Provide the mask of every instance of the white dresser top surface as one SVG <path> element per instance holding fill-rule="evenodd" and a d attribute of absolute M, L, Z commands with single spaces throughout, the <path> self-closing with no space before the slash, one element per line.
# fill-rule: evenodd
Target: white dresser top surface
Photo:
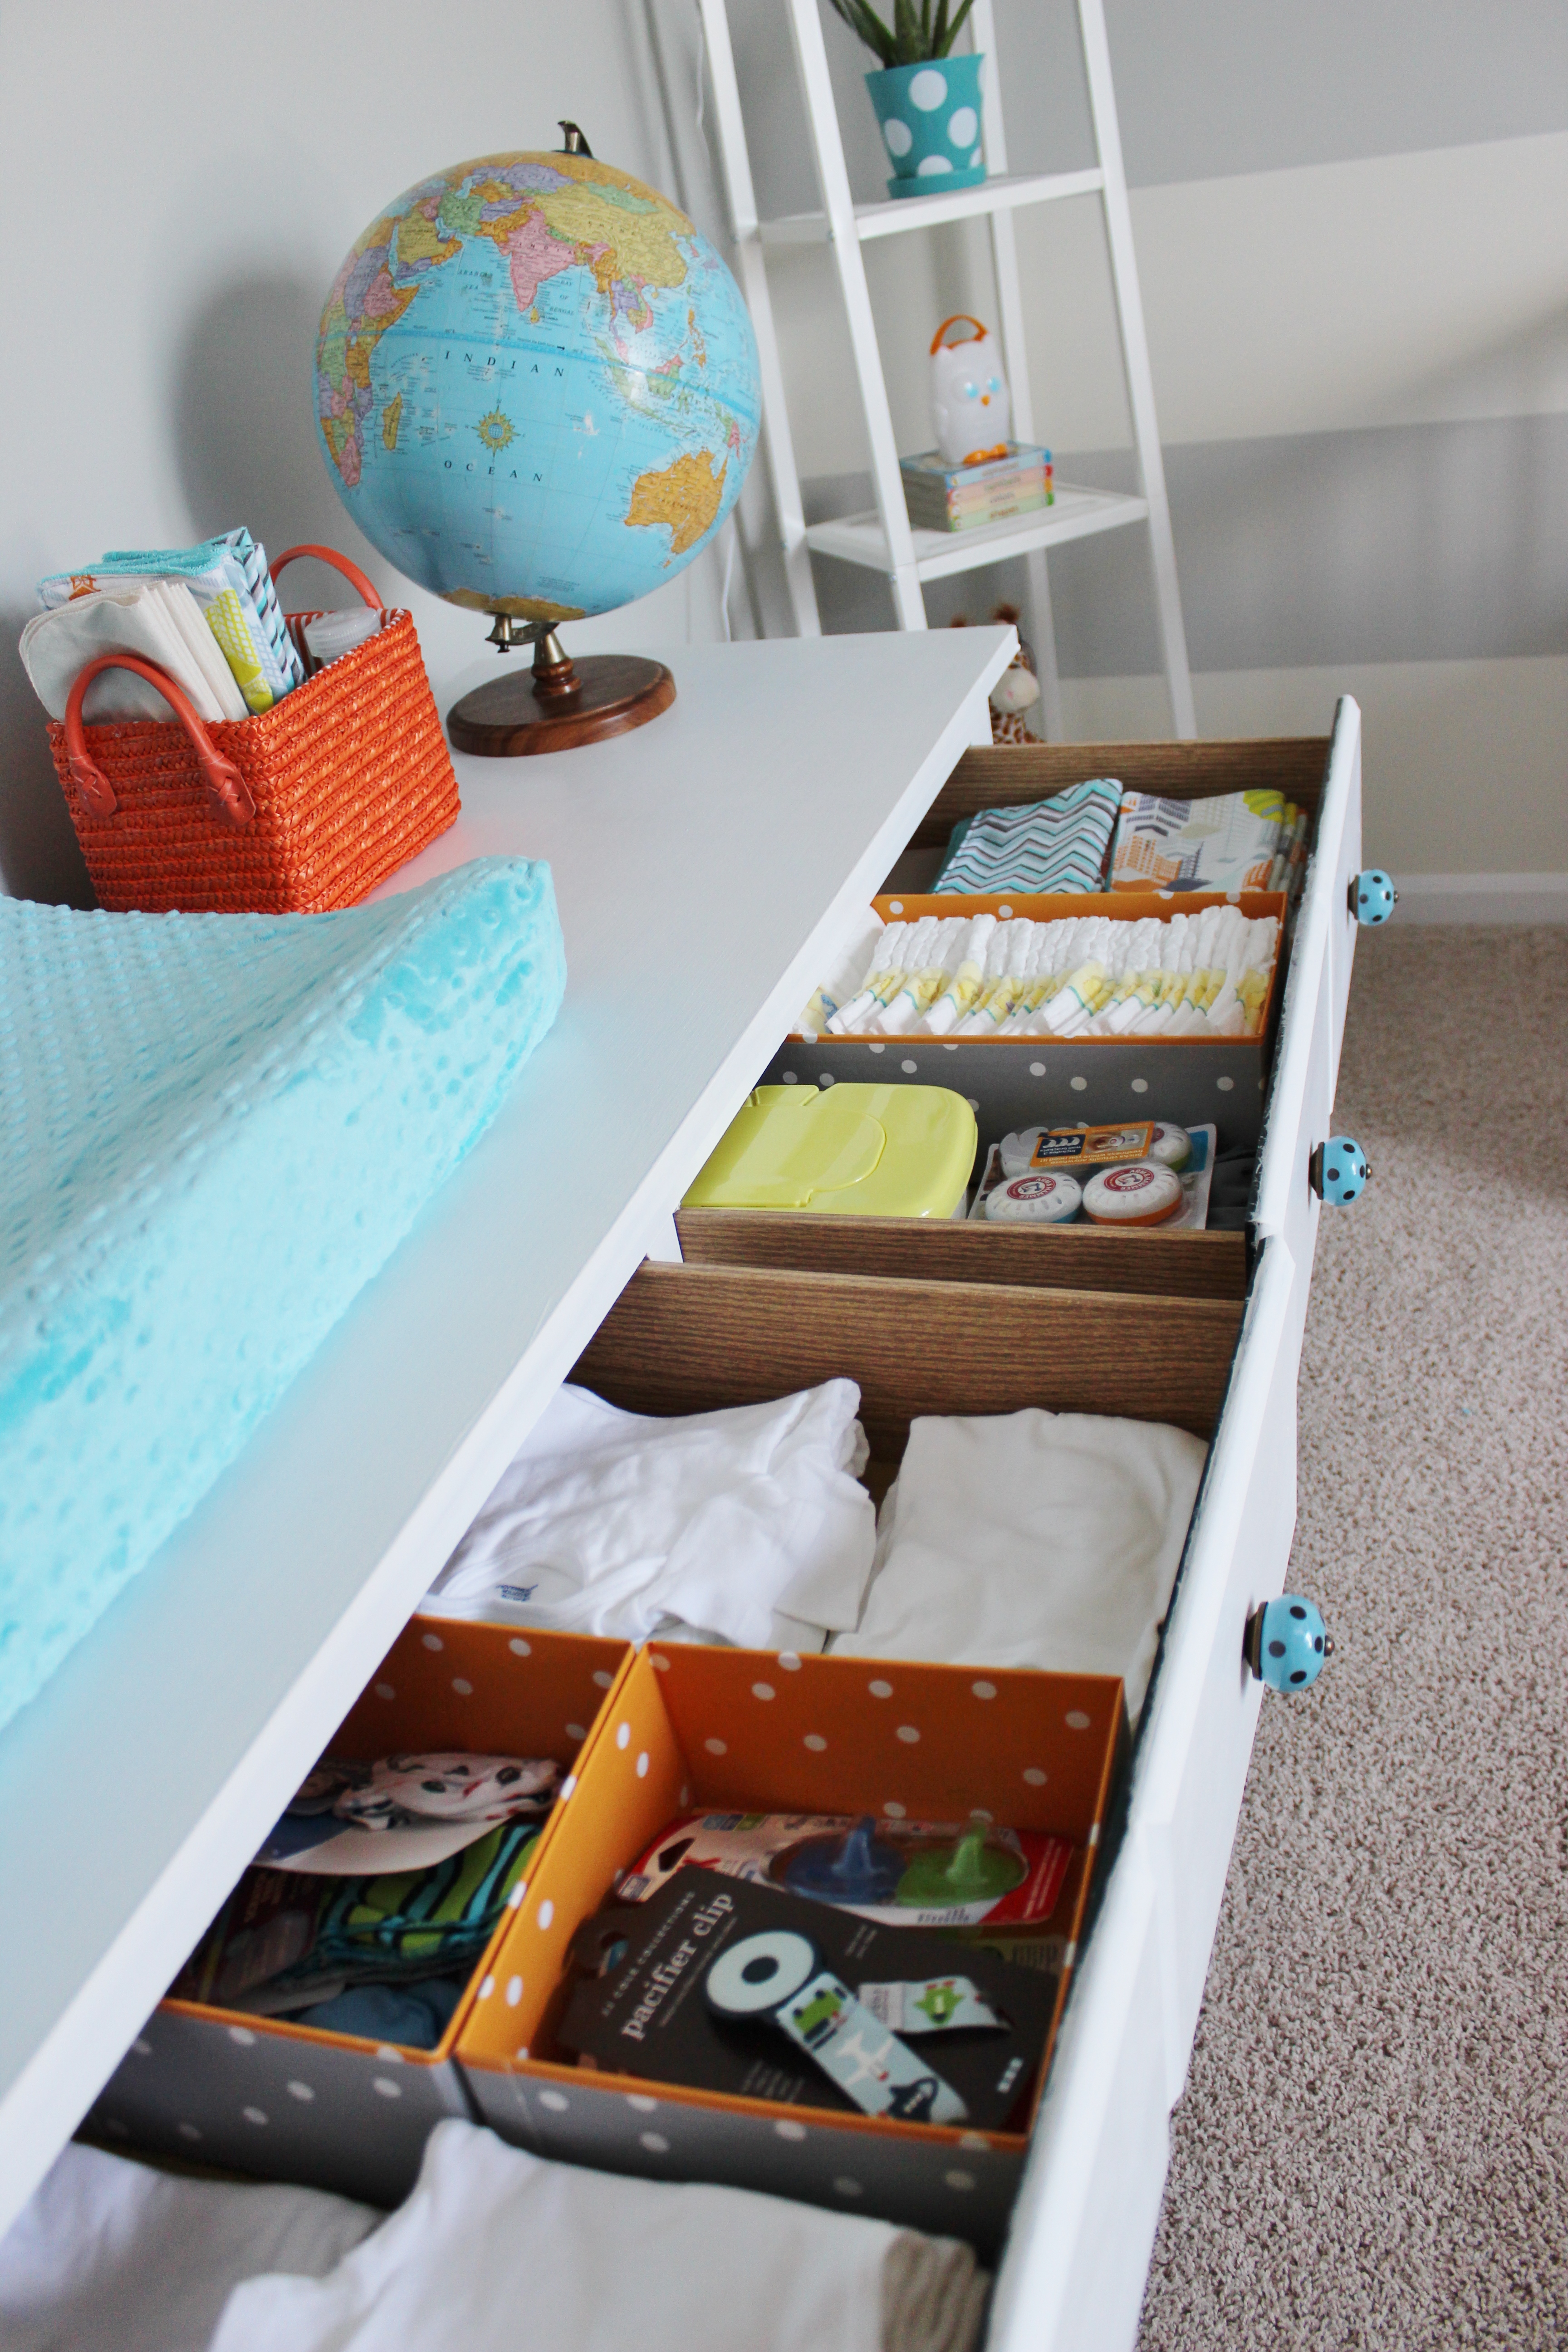
<path fill-rule="evenodd" d="M 570 969 L 563 1010 L 485 1136 L 206 1499 L 0 1738 L 0 1874 L 13 1892 L 0 1936 L 0 2230 L 31 2192 L 661 1226 L 816 982 L 838 942 L 971 740 L 988 740 L 984 694 L 1007 660 L 1011 631 L 977 629 L 694 647 L 666 655 L 679 684 L 674 708 L 645 728 L 591 749 L 514 761 L 456 759 L 464 810 L 457 824 L 386 887 L 400 889 L 483 854 L 543 856 L 552 868 Z M 439 707 L 499 668 L 488 660 L 437 693 Z"/>

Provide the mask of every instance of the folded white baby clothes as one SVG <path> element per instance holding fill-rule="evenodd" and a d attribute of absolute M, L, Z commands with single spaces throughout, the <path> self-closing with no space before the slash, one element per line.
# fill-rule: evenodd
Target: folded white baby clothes
<path fill-rule="evenodd" d="M 543 2160 L 504 2145 L 489 2131 L 450 2118 L 427 2141 L 419 2180 L 407 2201 L 326 2278 L 257 2277 L 233 2293 L 210 2352 L 517 2352 L 524 2345 L 558 2352 L 970 2352 L 984 2292 L 970 2249 L 952 2241 L 917 2238 L 888 2224 L 735 2189 L 647 2181 Z"/>
<path fill-rule="evenodd" d="M 0 2341 L 8 2352 L 206 2352 L 230 2290 L 242 2280 L 279 2270 L 317 2277 L 329 2273 L 383 2220 L 379 2210 L 312 2189 L 177 2178 L 90 2147 L 69 2144 L 0 2244 Z"/>
<path fill-rule="evenodd" d="M 826 1632 L 856 1624 L 877 1540 L 873 1506 L 856 1477 L 868 1457 L 855 1382 L 842 1378 L 774 1402 L 671 1419 L 630 1414 L 571 1384 L 558 1391 L 423 1602 L 429 1612 L 643 1640 L 657 1632 L 759 1647 L 820 1647 Z"/>
<path fill-rule="evenodd" d="M 898 1479 L 884 1502 L 876 1568 L 858 1630 L 832 1643 L 834 1653 L 1121 1675 L 1132 1721 L 1141 1710 L 1207 1453 L 1202 1441 L 1171 1425 L 1028 1408 L 1008 1416 L 916 1418 Z"/>
<path fill-rule="evenodd" d="M 180 582 L 113 583 L 34 615 L 25 625 L 19 646 L 24 668 L 51 719 L 62 722 L 76 676 L 89 661 L 110 651 L 130 652 L 167 670 L 205 723 L 246 719 L 246 703 L 188 586 Z M 146 719 L 168 722 L 173 715 L 166 698 L 136 673 L 118 668 L 101 674 L 88 688 L 82 713 L 89 725 Z"/>

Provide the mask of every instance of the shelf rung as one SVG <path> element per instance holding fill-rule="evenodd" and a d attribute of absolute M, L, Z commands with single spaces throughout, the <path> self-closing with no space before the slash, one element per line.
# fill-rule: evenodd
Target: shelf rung
<path fill-rule="evenodd" d="M 1030 204 L 1050 202 L 1100 192 L 1104 184 L 1103 173 L 1098 167 L 1065 173 L 995 176 L 978 186 L 905 199 L 895 199 L 855 207 L 857 232 L 862 243 L 960 218 L 984 217 Z M 829 224 L 824 212 L 810 212 L 762 222 L 756 232 L 766 245 L 817 244 L 827 240 Z"/>
<path fill-rule="evenodd" d="M 913 531 L 917 575 L 922 583 L 1147 520 L 1148 505 L 1142 498 L 1057 484 L 1055 504 L 1028 516 L 957 532 Z M 813 551 L 891 576 L 893 568 L 879 517 L 874 512 L 838 519 L 809 527 L 805 536 Z"/>

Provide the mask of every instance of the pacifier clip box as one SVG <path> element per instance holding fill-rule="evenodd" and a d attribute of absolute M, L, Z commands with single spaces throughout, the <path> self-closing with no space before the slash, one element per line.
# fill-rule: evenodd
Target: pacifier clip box
<path fill-rule="evenodd" d="M 501 2136 L 539 2154 L 663 2179 L 727 2181 L 997 2246 L 1016 2191 L 1082 1929 L 1124 1721 L 1118 1679 L 660 1643 L 638 1652 L 581 1765 L 565 1829 L 539 1864 L 491 1969 L 498 1988 L 470 2011 L 458 2056 L 480 2114 Z M 876 1863 L 904 1825 L 949 1824 L 941 1873 L 963 1872 L 964 1833 L 990 1844 L 1010 1831 L 1034 1884 L 1039 1850 L 1053 1839 L 1063 1848 L 1039 1919 L 938 1937 L 931 1908 L 874 1906 L 868 1916 L 803 1896 L 799 1853 L 785 1858 L 783 1891 L 767 1870 L 733 1876 L 733 1859 L 682 1855 L 662 1878 L 652 1848 L 690 1815 L 794 1816 L 808 1862 L 820 1844 L 853 1873 L 858 1834 Z M 860 1822 L 836 1842 L 815 1834 L 823 1815 Z M 1018 1943 L 1037 1942 L 1035 1966 L 1018 1958 Z"/>
<path fill-rule="evenodd" d="M 88 663 L 76 678 L 63 721 L 47 726 L 52 756 L 100 907 L 113 911 L 323 912 L 356 904 L 457 820 L 459 805 L 456 778 L 410 612 L 392 609 L 372 634 L 324 667 L 314 667 L 303 630 L 319 614 L 289 614 L 289 631 L 310 674 L 266 709 L 241 720 L 204 723 L 172 677 L 138 656 L 109 652 Z M 84 725 L 86 690 L 103 669 L 131 668 L 163 695 L 172 719 Z M 379 593 L 360 568 L 327 548 L 303 545 L 286 551 L 271 568 L 273 579 L 296 558 L 314 557 L 342 572 L 369 608 L 380 608 Z"/>

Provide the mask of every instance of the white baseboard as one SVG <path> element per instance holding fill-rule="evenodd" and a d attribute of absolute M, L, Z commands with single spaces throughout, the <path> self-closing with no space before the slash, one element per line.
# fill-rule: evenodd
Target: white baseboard
<path fill-rule="evenodd" d="M 1527 924 L 1568 923 L 1568 874 L 1531 873 L 1446 875 L 1398 873 L 1394 877 L 1400 897 L 1394 920 L 1429 924 Z"/>

